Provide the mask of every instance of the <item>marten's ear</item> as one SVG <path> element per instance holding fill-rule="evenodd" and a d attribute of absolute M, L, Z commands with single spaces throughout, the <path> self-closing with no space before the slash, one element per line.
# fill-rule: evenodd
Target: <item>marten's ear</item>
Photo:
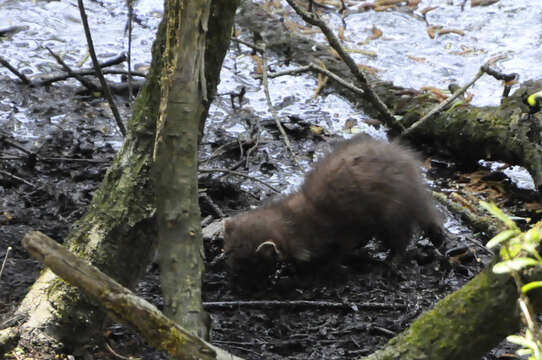
<path fill-rule="evenodd" d="M 283 256 L 281 252 L 278 248 L 276 244 L 273 240 L 267 240 L 259 245 L 256 249 L 256 253 L 260 254 L 267 258 L 274 258 L 276 255 L 279 259 L 283 260 Z"/>

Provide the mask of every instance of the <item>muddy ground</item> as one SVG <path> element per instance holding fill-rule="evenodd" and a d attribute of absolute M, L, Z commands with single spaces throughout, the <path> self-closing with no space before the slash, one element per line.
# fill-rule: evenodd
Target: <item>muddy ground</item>
<path fill-rule="evenodd" d="M 420 314 L 473 277 L 490 260 L 490 254 L 477 244 L 486 240 L 485 234 L 474 234 L 441 207 L 449 230 L 455 234 L 454 240 L 445 245 L 446 249 L 464 247 L 468 255 L 461 258 L 461 267 L 443 271 L 432 257 L 432 247 L 427 239 L 418 236 L 412 245 L 421 250 L 420 255 L 401 268 L 403 278 L 393 275 L 384 264 L 386 256 L 377 246 L 370 246 L 362 253 L 347 259 L 341 268 L 333 272 L 319 273 L 309 281 L 300 281 L 286 272 L 255 290 L 231 283 L 222 263 L 208 267 L 203 284 L 204 302 L 260 300 L 279 300 L 275 305 L 261 308 L 241 304 L 231 308 L 217 305 L 207 307 L 212 319 L 211 343 L 247 359 L 349 359 L 372 353 L 405 328 Z M 44 136 L 22 142 L 11 138 L 9 132 L 4 131 L 4 141 L 0 141 L 0 259 L 4 258 L 8 245 L 11 249 L 0 282 L 0 320 L 7 319 L 38 275 L 42 265 L 30 258 L 21 245 L 21 239 L 29 230 L 40 230 L 60 242 L 65 238 L 71 224 L 83 214 L 115 153 L 112 143 L 119 140 L 113 133 L 101 131 L 107 116 L 103 112 L 102 99 L 74 97 L 75 89 L 67 85 L 30 89 L 5 78 L 5 95 L 13 98 L 12 107 L 29 103 Z M 218 218 L 219 209 L 228 216 L 259 203 L 268 189 L 242 178 L 243 188 L 238 178 L 207 174 L 200 176 L 200 187 L 206 189 L 207 198 L 201 198 L 202 217 Z M 145 342 L 127 327 L 110 322 L 102 335 L 87 346 L 85 359 L 114 359 L 113 351 L 124 356 L 135 356 L 146 359 L 163 359 L 165 354 L 146 347 Z M 249 167 L 263 169 L 271 176 L 281 168 L 280 163 L 289 163 L 288 154 L 276 130 L 268 119 L 261 119 L 264 139 L 248 161 Z M 452 161 L 432 156 L 426 160 L 428 178 L 437 190 L 445 192 L 466 181 L 474 171 L 486 171 L 473 167 L 467 168 Z M 506 176 L 499 173 L 487 173 L 488 185 L 505 190 L 497 200 L 518 216 L 533 215 L 521 211 L 525 200 L 537 197 L 533 192 L 516 189 Z M 303 159 L 310 162 L 313 153 L 329 142 L 336 140 L 333 136 L 312 135 L 301 119 L 287 125 L 295 150 L 303 153 Z M 151 265 L 147 274 L 137 287 L 137 293 L 161 308 L 162 304 L 157 265 Z M 219 146 L 237 140 L 209 123 L 200 158 L 205 159 Z M 243 160 L 238 147 L 226 148 L 204 167 L 231 167 Z M 220 252 L 223 240 L 217 236 L 205 239 L 207 260 L 210 264 Z M 348 304 L 340 309 L 324 304 L 318 307 L 288 305 L 289 300 L 323 301 Z M 62 124 L 50 121 L 59 107 L 71 114 Z M 485 359 L 497 359 L 510 349 L 502 346 L 487 355 Z M 38 155 L 38 159 L 13 146 L 13 142 Z M 253 116 L 244 111 L 240 119 Z M 66 158 L 88 159 L 75 162 Z M 245 171 L 243 163 L 237 170 Z"/>

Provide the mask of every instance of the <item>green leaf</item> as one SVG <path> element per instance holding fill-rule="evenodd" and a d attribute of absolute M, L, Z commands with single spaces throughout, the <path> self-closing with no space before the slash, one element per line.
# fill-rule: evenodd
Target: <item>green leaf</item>
<path fill-rule="evenodd" d="M 515 230 L 506 230 L 500 233 L 491 239 L 486 245 L 487 248 L 492 248 L 503 242 L 504 242 L 517 235 L 521 233 L 519 231 L 514 229 Z"/>
<path fill-rule="evenodd" d="M 530 243 L 538 245 L 540 241 L 540 234 L 539 229 L 532 227 L 534 228 L 532 228 L 526 232 L 525 236 L 525 240 Z"/>
<path fill-rule="evenodd" d="M 480 201 L 480 205 L 485 209 L 492 215 L 503 222 L 506 226 L 507 228 L 512 229 L 517 229 L 517 227 L 514 221 L 510 219 L 510 217 L 504 213 L 493 203 L 488 203 L 484 201 Z"/>
<path fill-rule="evenodd" d="M 523 348 L 516 351 L 516 354 L 520 356 L 524 356 L 532 354 L 534 352 L 531 349 Z"/>
<path fill-rule="evenodd" d="M 542 281 L 534 281 L 523 285 L 521 289 L 522 293 L 526 293 L 531 290 L 541 287 L 542 287 Z"/>
<path fill-rule="evenodd" d="M 535 259 L 524 257 L 514 259 L 503 261 L 496 264 L 493 268 L 493 272 L 498 274 L 507 273 L 511 271 L 518 271 L 528 266 L 534 266 L 539 264 Z"/>
<path fill-rule="evenodd" d="M 522 336 L 516 335 L 511 335 L 506 338 L 506 340 L 510 342 L 524 347 L 532 350 L 536 349 L 536 343 L 533 341 L 526 338 Z"/>

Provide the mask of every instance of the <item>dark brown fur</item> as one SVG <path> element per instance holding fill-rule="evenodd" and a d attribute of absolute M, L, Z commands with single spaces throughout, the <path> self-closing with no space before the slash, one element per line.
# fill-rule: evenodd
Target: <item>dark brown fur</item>
<path fill-rule="evenodd" d="M 365 244 L 374 236 L 395 254 L 399 255 L 404 252 L 417 225 L 427 232 L 433 242 L 438 244 L 442 232 L 440 222 L 420 171 L 421 163 L 411 151 L 397 144 L 367 140 L 359 136 L 337 146 L 334 151 L 316 165 L 307 176 L 299 192 L 258 209 L 250 211 L 226 220 L 224 227 L 224 247 L 228 264 L 234 271 L 245 271 L 256 274 L 269 268 L 276 255 L 282 260 L 306 263 L 318 260 L 335 261 L 354 248 Z M 272 241 L 276 246 L 276 250 L 271 246 L 258 247 L 266 241 Z"/>

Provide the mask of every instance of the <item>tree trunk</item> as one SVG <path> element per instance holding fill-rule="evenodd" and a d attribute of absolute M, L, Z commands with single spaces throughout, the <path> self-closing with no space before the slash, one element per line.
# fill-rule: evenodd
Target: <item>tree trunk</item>
<path fill-rule="evenodd" d="M 146 268 L 157 233 L 155 222 L 154 191 L 150 175 L 155 137 L 155 127 L 159 112 L 161 91 L 159 80 L 163 64 L 163 50 L 165 46 L 165 26 L 163 22 L 159 28 L 152 51 L 153 59 L 147 79 L 134 104 L 133 115 L 128 122 L 128 134 L 122 147 L 106 175 L 84 217 L 75 224 L 65 242 L 69 250 L 82 257 L 125 286 L 132 287 Z M 14 345 L 50 352 L 56 349 L 66 351 L 88 343 L 90 337 L 101 328 L 105 315 L 95 304 L 75 288 L 65 283 L 49 270 L 45 270 L 31 288 L 19 306 L 13 319 L 20 319 L 18 325 L 1 332 L 0 348 L 5 352 Z M 207 53 L 211 53 L 214 58 L 206 63 L 207 85 L 210 102 L 215 93 L 218 76 L 227 47 L 237 1 L 225 2 L 213 1 L 207 39 Z M 201 117 L 206 116 L 206 108 Z M 17 337 L 19 342 L 13 342 Z"/>
<path fill-rule="evenodd" d="M 176 0 L 167 2 L 168 9 L 165 13 L 167 40 L 164 55 L 165 62 L 161 79 L 163 91 L 160 118 L 157 128 L 155 164 L 153 169 L 155 185 L 159 241 L 161 283 L 164 300 L 164 311 L 174 321 L 203 338 L 208 339 L 208 316 L 202 308 L 201 284 L 204 269 L 203 248 L 200 221 L 200 211 L 198 201 L 197 166 L 199 123 L 204 112 L 207 95 L 204 70 L 205 39 L 208 21 L 210 4 L 209 0 L 194 0 L 190 1 Z M 180 29 L 177 24 L 180 18 Z"/>
<path fill-rule="evenodd" d="M 529 171 L 538 190 L 542 192 L 542 147 L 539 143 L 540 134 L 533 134 L 530 123 L 526 119 L 525 108 L 519 96 L 526 91 L 530 93 L 542 89 L 542 82 L 527 82 L 499 107 L 477 107 L 469 105 L 458 106 L 448 113 L 444 111 L 434 116 L 419 129 L 409 136 L 409 140 L 415 142 L 429 141 L 437 143 L 440 148 L 445 147 L 453 153 L 463 156 L 463 160 L 474 161 L 481 159 L 498 160 L 523 166 Z M 250 2 L 244 2 L 241 11 L 238 15 L 238 23 L 255 33 L 261 34 L 268 48 L 301 65 L 323 62 L 327 69 L 348 80 L 352 77 L 346 65 L 329 53 L 329 45 L 316 42 L 289 30 L 284 21 L 265 11 L 260 5 Z M 399 120 L 406 129 L 424 114 L 428 113 L 436 104 L 429 94 L 421 93 L 415 90 L 398 87 L 389 82 L 382 82 L 374 76 L 370 76 L 373 87 L 379 96 L 394 113 L 403 117 Z M 337 83 L 330 81 L 335 91 L 354 103 L 359 105 L 372 116 L 379 117 L 368 101 Z M 535 116 L 535 121 L 539 124 L 537 132 L 540 132 L 540 118 Z"/>

